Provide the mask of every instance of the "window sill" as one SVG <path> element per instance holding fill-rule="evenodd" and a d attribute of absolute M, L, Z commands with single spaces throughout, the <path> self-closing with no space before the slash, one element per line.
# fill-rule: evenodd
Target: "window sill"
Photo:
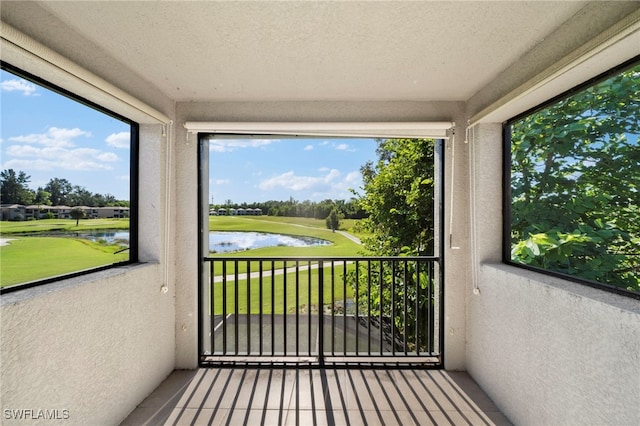
<path fill-rule="evenodd" d="M 533 286 L 537 285 L 546 287 L 553 290 L 563 291 L 572 295 L 585 298 L 613 307 L 640 315 L 640 300 L 635 298 L 622 295 L 587 285 L 575 282 L 558 277 L 503 263 L 493 262 L 481 263 L 481 271 L 496 271 L 517 277 L 517 281 L 521 281 Z M 478 285 L 482 287 L 482 281 Z"/>
<path fill-rule="evenodd" d="M 27 300 L 44 296 L 59 291 L 65 290 L 90 284 L 97 281 L 101 281 L 122 275 L 128 274 L 129 272 L 143 268 L 147 268 L 155 266 L 159 262 L 143 263 L 135 263 L 111 267 L 107 269 L 96 271 L 73 277 L 65 278 L 52 282 L 21 289 L 16 289 L 0 295 L 0 307 L 17 303 Z"/>

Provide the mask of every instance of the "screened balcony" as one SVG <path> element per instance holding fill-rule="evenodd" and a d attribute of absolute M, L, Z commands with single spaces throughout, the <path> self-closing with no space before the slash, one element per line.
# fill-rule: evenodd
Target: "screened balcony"
<path fill-rule="evenodd" d="M 135 263 L 59 280 L 0 296 L 0 413 L 2 424 L 26 424 L 23 416 L 66 416 L 65 424 L 262 424 L 623 424 L 640 424 L 640 363 L 640 300 L 557 276 L 519 267 L 505 261 L 503 206 L 506 197 L 504 123 L 639 56 L 640 4 L 635 2 L 87 2 L 5 1 L 0 9 L 2 61 L 138 124 L 139 160 L 132 173 L 138 174 L 138 255 Z M 264 314 L 282 315 L 267 301 L 231 316 L 217 295 L 224 287 L 235 303 L 235 277 L 226 286 L 213 282 L 214 298 L 201 293 L 204 259 L 199 242 L 200 189 L 198 131 L 185 128 L 185 124 L 229 124 L 250 133 L 256 123 L 318 134 L 337 123 L 356 123 L 372 137 L 409 137 L 391 132 L 407 123 L 449 123 L 443 150 L 443 278 L 440 290 L 428 296 L 429 284 L 419 290 L 435 308 L 430 339 L 415 338 L 404 317 L 404 297 L 370 308 L 366 278 L 358 293 L 328 301 L 332 285 L 322 286 L 323 296 L 307 290 L 319 312 L 309 320 L 302 308 L 281 313 L 301 319 L 280 322 L 283 334 L 269 334 L 281 318 L 255 319 L 261 305 Z M 273 356 L 274 365 L 258 365 L 260 355 Z M 20 143 L 3 134 L 2 147 Z M 288 350 L 297 337 L 304 346 Z M 376 358 L 354 365 L 355 357 Z M 255 336 L 245 348 L 241 336 Z M 4 130 L 10 110 L 2 109 Z M 328 342 L 341 342 L 328 354 Z M 15 159 L 41 165 L 32 157 Z M 274 136 L 262 127 L 261 138 Z M 39 145 L 28 152 L 48 152 Z M 251 332 L 240 333 L 244 320 Z M 414 366 L 417 357 L 430 362 Z M 3 100 L 12 87 L 2 87 Z M 263 276 L 263 293 L 270 278 Z"/>

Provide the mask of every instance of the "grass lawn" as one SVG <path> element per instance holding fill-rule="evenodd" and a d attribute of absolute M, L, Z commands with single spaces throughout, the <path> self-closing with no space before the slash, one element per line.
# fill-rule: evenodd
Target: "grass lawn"
<path fill-rule="evenodd" d="M 312 247 L 270 247 L 231 253 L 211 254 L 210 257 L 229 257 L 238 258 L 237 267 L 239 274 L 259 271 L 258 262 L 242 261 L 242 257 L 284 257 L 289 256 L 322 257 L 360 256 L 364 250 L 362 246 L 338 233 L 334 233 L 327 229 L 324 220 L 262 216 L 258 217 L 212 216 L 209 221 L 210 231 L 249 231 L 308 236 L 332 241 L 332 245 Z M 309 303 L 315 312 L 319 309 L 318 290 L 319 272 L 317 268 L 310 271 L 300 271 L 296 297 L 295 273 L 286 274 L 287 283 L 286 304 L 284 299 L 285 275 L 265 276 L 262 283 L 263 303 L 263 313 L 271 313 L 272 299 L 271 295 L 272 287 L 274 292 L 274 309 L 276 314 L 295 312 L 298 308 L 302 311 L 308 310 Z M 244 279 L 238 280 L 238 306 L 235 312 L 235 282 L 227 282 L 227 312 L 246 314 L 249 306 L 250 312 L 256 314 L 260 312 L 260 281 L 254 278 L 248 281 Z M 333 286 L 334 300 L 345 300 L 343 280 L 344 266 L 336 265 L 334 269 Z M 330 304 L 332 299 L 331 290 L 332 286 L 330 269 L 325 267 L 324 282 L 324 304 Z M 222 314 L 222 283 L 215 283 L 213 288 L 214 292 L 214 314 Z M 235 274 L 236 262 L 226 262 L 226 275 Z M 221 262 L 215 262 L 214 275 L 223 275 Z M 284 262 L 273 262 L 273 269 L 278 270 L 284 268 Z M 263 262 L 263 271 L 271 271 L 272 266 L 271 262 Z M 353 289 L 347 285 L 346 298 L 352 298 Z M 295 261 L 288 261 L 286 267 L 295 267 Z M 299 262 L 300 267 L 307 266 L 308 262 Z M 347 269 L 355 268 L 355 265 L 347 265 Z"/>
<path fill-rule="evenodd" d="M 113 254 L 121 247 L 102 245 L 85 240 L 66 238 L 42 237 L 28 237 L 11 240 L 8 245 L 0 246 L 0 286 L 5 286 L 37 280 L 123 261 L 128 260 L 128 252 Z"/>
<path fill-rule="evenodd" d="M 252 220 L 266 222 L 294 225 L 317 228 L 322 230 L 325 232 L 330 232 L 326 226 L 326 221 L 323 219 L 319 219 L 295 217 L 266 216 L 252 217 L 239 217 L 235 216 L 231 217 L 227 216 L 212 216 L 210 219 L 210 224 L 214 221 L 219 222 L 220 226 L 227 226 L 227 221 L 235 219 L 244 220 Z M 355 219 L 341 219 L 339 230 L 348 232 L 356 237 L 361 238 L 370 235 L 357 229 L 356 225 L 359 220 Z M 227 230 L 223 229 L 211 228 L 211 230 Z M 237 229 L 229 229 L 233 231 Z"/>
<path fill-rule="evenodd" d="M 267 314 L 272 313 L 272 301 L 275 314 L 302 312 L 308 312 L 309 305 L 314 312 L 319 311 L 319 296 L 318 292 L 319 272 L 316 268 L 310 271 L 300 271 L 297 288 L 296 287 L 296 273 L 286 273 L 286 302 L 285 297 L 285 274 L 280 275 L 263 277 L 262 284 L 262 313 Z M 249 306 L 251 314 L 260 314 L 260 281 L 256 277 L 249 280 L 239 280 L 237 288 L 238 294 L 238 303 L 237 310 L 235 310 L 235 282 L 227 282 L 226 287 L 226 299 L 227 313 L 234 312 L 240 314 L 246 314 Z M 323 304 L 330 304 L 334 300 L 344 300 L 345 286 L 342 278 L 344 269 L 342 266 L 335 266 L 334 271 L 333 282 L 329 268 L 325 268 L 323 294 Z M 219 315 L 223 314 L 223 283 L 213 283 L 214 314 Z M 353 297 L 353 288 L 346 284 L 346 292 L 347 298 Z M 347 269 L 352 269 L 355 265 L 347 265 Z M 272 299 L 272 289 L 275 295 Z M 249 293 L 249 300 L 246 299 Z"/>
<path fill-rule="evenodd" d="M 37 232 L 52 231 L 78 231 L 94 229 L 129 229 L 129 219 L 81 219 L 77 227 L 75 219 L 41 219 L 43 220 L 22 221 L 18 222 L 0 221 L 0 234 L 4 235 L 9 234 Z"/>

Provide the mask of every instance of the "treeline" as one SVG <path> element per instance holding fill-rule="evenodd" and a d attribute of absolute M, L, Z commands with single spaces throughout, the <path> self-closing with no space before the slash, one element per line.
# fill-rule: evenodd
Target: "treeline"
<path fill-rule="evenodd" d="M 0 172 L 0 203 L 5 204 L 38 205 L 53 205 L 82 206 L 95 207 L 116 206 L 129 207 L 131 203 L 127 200 L 117 200 L 113 195 L 94 193 L 79 185 L 74 185 L 66 179 L 53 178 L 43 187 L 39 187 L 35 190 L 29 188 L 30 176 L 23 171 L 16 171 L 12 169 L 7 169 Z"/>
<path fill-rule="evenodd" d="M 325 219 L 330 215 L 331 211 L 335 209 L 342 218 L 355 219 L 360 219 L 368 216 L 358 205 L 357 200 L 333 200 L 327 199 L 317 202 L 307 200 L 299 201 L 291 198 L 286 201 L 278 201 L 272 200 L 264 202 L 246 203 L 238 204 L 228 200 L 223 204 L 216 204 L 210 205 L 210 208 L 216 209 L 221 208 L 257 208 L 261 209 L 263 213 L 272 216 L 295 217 L 300 217 L 320 219 Z"/>

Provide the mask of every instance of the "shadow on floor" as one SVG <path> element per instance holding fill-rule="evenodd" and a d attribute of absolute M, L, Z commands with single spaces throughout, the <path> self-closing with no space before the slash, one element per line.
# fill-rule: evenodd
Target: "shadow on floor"
<path fill-rule="evenodd" d="M 211 368 L 188 371 L 175 371 L 124 420 L 123 425 L 196 425 L 201 424 L 224 425 L 478 425 L 506 425 L 511 424 L 467 373 L 436 370 L 414 370 L 408 369 L 386 370 L 373 369 L 245 368 Z"/>

